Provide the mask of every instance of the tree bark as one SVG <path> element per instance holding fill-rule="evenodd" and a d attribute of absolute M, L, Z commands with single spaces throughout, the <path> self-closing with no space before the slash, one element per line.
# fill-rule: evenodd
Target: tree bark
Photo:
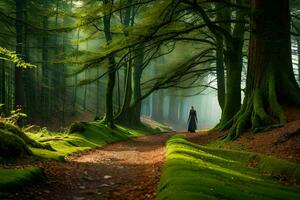
<path fill-rule="evenodd" d="M 221 35 L 217 35 L 219 36 L 216 36 L 216 69 L 217 81 L 217 85 L 218 91 L 217 89 L 218 101 L 220 106 L 222 110 L 223 110 L 225 103 L 225 82 L 224 63 L 224 51 L 223 38 Z"/>
<path fill-rule="evenodd" d="M 225 105 L 225 87 L 224 58 L 224 39 L 222 34 L 218 32 L 215 32 L 216 42 L 216 67 L 217 85 L 218 91 L 217 89 L 218 101 L 220 106 L 222 111 Z M 217 11 L 216 21 L 220 21 L 225 19 L 229 19 L 230 21 L 231 15 L 230 8 L 224 7 L 224 5 L 220 5 L 219 3 L 216 3 L 216 7 Z M 230 33 L 231 31 L 230 23 L 219 23 L 219 25 Z"/>
<path fill-rule="evenodd" d="M 228 27 L 227 30 L 232 34 L 232 40 L 225 39 L 226 47 L 225 58 L 226 72 L 226 89 L 225 102 L 220 122 L 217 126 L 220 130 L 225 129 L 229 127 L 229 123 L 235 115 L 239 110 L 241 106 L 241 74 L 243 66 L 243 47 L 244 43 L 245 23 L 236 23 L 232 31 Z M 245 18 L 246 12 L 238 10 L 236 13 L 237 20 L 243 21 Z"/>
<path fill-rule="evenodd" d="M 249 56 L 248 68 L 245 98 L 242 106 L 234 118 L 230 130 L 227 135 L 227 139 L 234 139 L 239 136 L 242 132 L 249 128 L 256 132 L 274 124 L 283 124 L 287 120 L 281 104 L 300 105 L 300 90 L 293 73 L 291 55 L 290 22 L 289 5 L 289 1 L 273 0 L 253 0 L 251 3 L 251 12 Z"/>
<path fill-rule="evenodd" d="M 108 59 L 109 64 L 108 71 L 108 80 L 106 94 L 106 111 L 105 122 L 110 126 L 108 127 L 114 128 L 114 118 L 113 99 L 113 92 L 115 84 L 116 77 L 115 60 L 114 56 L 110 56 Z M 107 13 L 106 12 L 104 18 L 103 16 L 104 32 L 107 44 L 109 45 L 110 44 L 112 40 L 112 36 L 110 28 L 111 19 L 111 15 Z M 109 5 L 109 0 L 103 0 L 104 5 Z"/>

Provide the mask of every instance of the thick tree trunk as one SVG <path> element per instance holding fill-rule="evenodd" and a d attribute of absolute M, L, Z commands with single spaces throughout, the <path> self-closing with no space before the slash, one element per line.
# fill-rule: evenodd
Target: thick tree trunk
<path fill-rule="evenodd" d="M 137 45 L 133 51 L 133 64 L 130 60 L 126 68 L 127 70 L 124 97 L 122 106 L 121 110 L 116 119 L 118 122 L 132 126 L 139 126 L 141 123 L 140 119 L 142 102 L 140 101 L 141 93 L 141 80 L 142 72 L 144 57 L 144 44 L 140 43 L 142 44 Z M 125 27 L 129 26 L 130 20 L 132 23 L 133 17 L 134 19 L 133 7 L 130 6 L 126 9 L 123 23 Z M 127 30 L 125 30 L 123 35 L 127 36 L 128 34 Z M 127 2 L 129 6 L 133 2 L 130 0 Z"/>
<path fill-rule="evenodd" d="M 25 4 L 26 2 L 23 0 L 16 0 L 16 22 L 15 26 L 16 32 L 16 52 L 17 54 L 22 56 L 23 54 L 23 35 L 24 27 L 23 25 Z M 23 77 L 23 72 L 21 68 L 16 67 L 15 70 L 15 106 L 21 106 L 24 110 L 25 102 L 24 84 Z"/>
<path fill-rule="evenodd" d="M 140 100 L 142 94 L 141 87 L 141 80 L 142 72 L 144 57 L 144 44 L 140 44 L 135 48 L 134 53 L 134 63 L 131 70 L 131 66 L 127 68 L 127 77 L 125 94 L 122 109 L 120 113 L 116 119 L 119 122 L 133 126 L 139 126 L 141 123 L 140 119 L 142 102 Z"/>
<path fill-rule="evenodd" d="M 290 24 L 289 5 L 289 1 L 273 0 L 253 0 L 251 3 L 251 21 L 250 25 L 251 33 L 250 37 L 249 56 L 247 80 L 245 98 L 242 107 L 234 118 L 230 131 L 228 132 L 227 139 L 233 139 L 248 128 L 250 128 L 255 132 L 275 124 L 282 124 L 286 122 L 286 117 L 282 108 L 281 104 L 287 103 L 296 105 L 300 105 L 300 90 L 296 82 L 293 72 L 291 57 Z"/>

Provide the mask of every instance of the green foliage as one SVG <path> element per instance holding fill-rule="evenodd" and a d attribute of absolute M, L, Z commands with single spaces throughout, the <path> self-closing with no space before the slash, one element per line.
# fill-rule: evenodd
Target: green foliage
<path fill-rule="evenodd" d="M 191 200 L 198 199 L 300 199 L 300 192 L 297 188 L 293 187 L 284 186 L 275 179 L 285 177 L 289 181 L 300 180 L 299 165 L 294 164 L 289 162 L 272 157 L 241 151 L 226 150 L 212 147 L 207 147 L 190 143 L 181 136 L 175 136 L 168 141 L 167 148 L 167 156 L 158 190 L 158 200 L 163 199 L 170 199 L 174 200 L 179 199 Z"/>
<path fill-rule="evenodd" d="M 13 52 L 6 49 L 7 48 L 0 47 L 0 60 L 7 60 L 12 62 L 16 64 L 16 66 L 22 68 L 26 69 L 27 68 L 31 68 L 36 67 L 36 66 L 29 63 L 26 63 L 20 56 Z"/>
<path fill-rule="evenodd" d="M 20 108 L 19 108 L 15 110 L 11 110 L 10 113 L 7 117 L 0 117 L 0 121 L 5 123 L 8 124 L 16 125 L 18 122 L 26 118 L 27 118 L 27 114 L 23 113 Z"/>

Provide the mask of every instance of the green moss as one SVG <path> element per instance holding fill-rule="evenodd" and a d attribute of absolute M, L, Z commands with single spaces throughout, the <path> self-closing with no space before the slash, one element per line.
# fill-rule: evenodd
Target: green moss
<path fill-rule="evenodd" d="M 2 129 L 0 129 L 0 157 L 5 158 L 13 158 L 20 157 L 28 155 L 31 155 L 31 152 L 24 141 L 19 137 L 16 135 L 12 134 L 12 133 Z"/>
<path fill-rule="evenodd" d="M 50 150 L 53 150 L 49 144 L 41 144 L 38 142 L 37 142 L 29 137 L 18 127 L 12 124 L 1 122 L 0 123 L 0 129 L 8 131 L 12 134 L 16 135 L 17 136 L 23 140 L 26 144 L 32 147 L 38 148 L 42 148 Z"/>
<path fill-rule="evenodd" d="M 33 167 L 29 167 L 31 168 L 17 169 L 0 169 L 0 192 L 6 192 L 21 188 L 22 186 L 26 185 L 41 181 L 45 179 L 44 173 L 42 169 L 41 168 Z"/>
<path fill-rule="evenodd" d="M 106 144 L 114 142 L 128 139 L 134 137 L 142 135 L 143 134 L 139 131 L 118 126 L 114 129 L 112 129 L 98 122 L 91 122 L 89 123 L 78 123 L 74 124 L 71 133 L 52 133 L 48 132 L 32 133 L 28 133 L 31 138 L 40 142 L 41 144 L 46 143 L 50 144 L 55 151 L 50 151 L 45 149 L 31 148 L 33 154 L 39 157 L 43 158 L 59 160 L 63 160 L 66 155 L 85 150 L 93 148 L 100 147 Z"/>
<path fill-rule="evenodd" d="M 300 181 L 299 172 L 300 166 L 289 162 L 272 157 L 242 151 L 226 150 L 214 147 L 210 147 L 193 144 L 184 139 L 183 136 L 174 136 L 167 142 L 167 156 L 160 182 L 158 190 L 157 200 L 166 199 L 179 200 L 183 199 L 187 200 L 202 199 L 300 199 L 300 192 L 298 188 L 284 186 L 278 182 L 276 178 L 284 176 L 288 181 Z"/>
<path fill-rule="evenodd" d="M 77 123 L 73 123 L 70 127 L 69 129 L 69 133 L 84 132 L 85 127 L 86 123 L 82 122 L 75 122 Z"/>

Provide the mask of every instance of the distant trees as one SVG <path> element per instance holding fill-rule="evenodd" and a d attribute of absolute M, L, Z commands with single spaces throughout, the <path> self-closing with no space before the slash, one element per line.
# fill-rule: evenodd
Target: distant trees
<path fill-rule="evenodd" d="M 105 114 L 104 120 L 110 127 L 114 127 L 114 123 L 121 123 L 129 125 L 140 125 L 140 118 L 143 99 L 151 99 L 152 105 L 147 108 L 152 113 L 152 117 L 158 120 L 162 118 L 164 97 L 169 93 L 160 91 L 164 89 L 191 89 L 198 94 L 207 88 L 217 89 L 219 104 L 222 109 L 222 116 L 216 130 L 229 130 L 228 139 L 232 139 L 248 128 L 256 131 L 273 124 L 286 122 L 282 106 L 287 101 L 298 104 L 298 86 L 294 80 L 291 59 L 290 44 L 290 35 L 293 31 L 300 58 L 299 28 L 297 8 L 293 16 L 292 30 L 287 24 L 290 24 L 289 6 L 286 2 L 253 0 L 197 1 L 188 0 L 176 1 L 101 0 L 63 1 L 55 0 L 39 1 L 41 0 L 11 1 L 5 0 L 0 6 L 0 23 L 3 28 L 0 32 L 0 45 L 14 51 L 26 61 L 38 65 L 35 70 L 24 71 L 4 61 L 0 62 L 1 100 L 7 111 L 20 104 L 34 118 L 58 118 L 62 125 L 71 117 L 76 117 L 77 113 L 91 113 L 98 118 Z M 181 48 L 185 49 L 182 58 L 170 63 L 161 62 L 163 58 Z M 173 121 L 177 121 L 176 113 L 182 112 L 183 105 L 174 97 L 169 100 L 180 110 L 170 110 L 170 117 L 174 116 Z M 246 84 L 244 103 L 241 105 L 242 96 L 241 91 Z M 279 80 L 284 86 L 284 90 L 277 84 Z M 242 73 L 247 75 L 247 80 L 243 80 Z M 250 46 L 248 51 L 248 39 L 250 35 Z M 295 0 L 291 7 L 296 7 Z M 12 9 L 16 12 L 6 12 Z M 248 63 L 248 70 L 244 68 Z"/>
<path fill-rule="evenodd" d="M 0 30 L 1 40 L 1 46 L 16 52 L 22 58 L 26 61 L 35 64 L 37 68 L 26 70 L 13 66 L 6 61 L 2 62 L 1 71 L 2 69 L 1 80 L 2 80 L 1 97 L 2 101 L 5 102 L 4 109 L 9 110 L 13 109 L 17 106 L 22 106 L 24 112 L 28 113 L 30 118 L 35 120 L 42 117 L 45 119 L 52 119 L 59 118 L 67 113 L 72 113 L 64 109 L 65 105 L 65 98 L 72 98 L 66 93 L 70 90 L 64 83 L 67 70 L 63 68 L 64 64 L 60 63 L 56 64 L 60 54 L 70 48 L 66 46 L 72 46 L 70 41 L 65 37 L 67 29 L 67 25 L 63 28 L 64 21 L 69 20 L 66 16 L 70 9 L 71 1 L 65 0 L 66 1 L 50 0 L 45 1 L 35 0 L 22 0 L 8 1 L 4 0 L 0 6 L 0 23 L 4 28 Z M 69 36 L 72 33 L 68 31 Z"/>

